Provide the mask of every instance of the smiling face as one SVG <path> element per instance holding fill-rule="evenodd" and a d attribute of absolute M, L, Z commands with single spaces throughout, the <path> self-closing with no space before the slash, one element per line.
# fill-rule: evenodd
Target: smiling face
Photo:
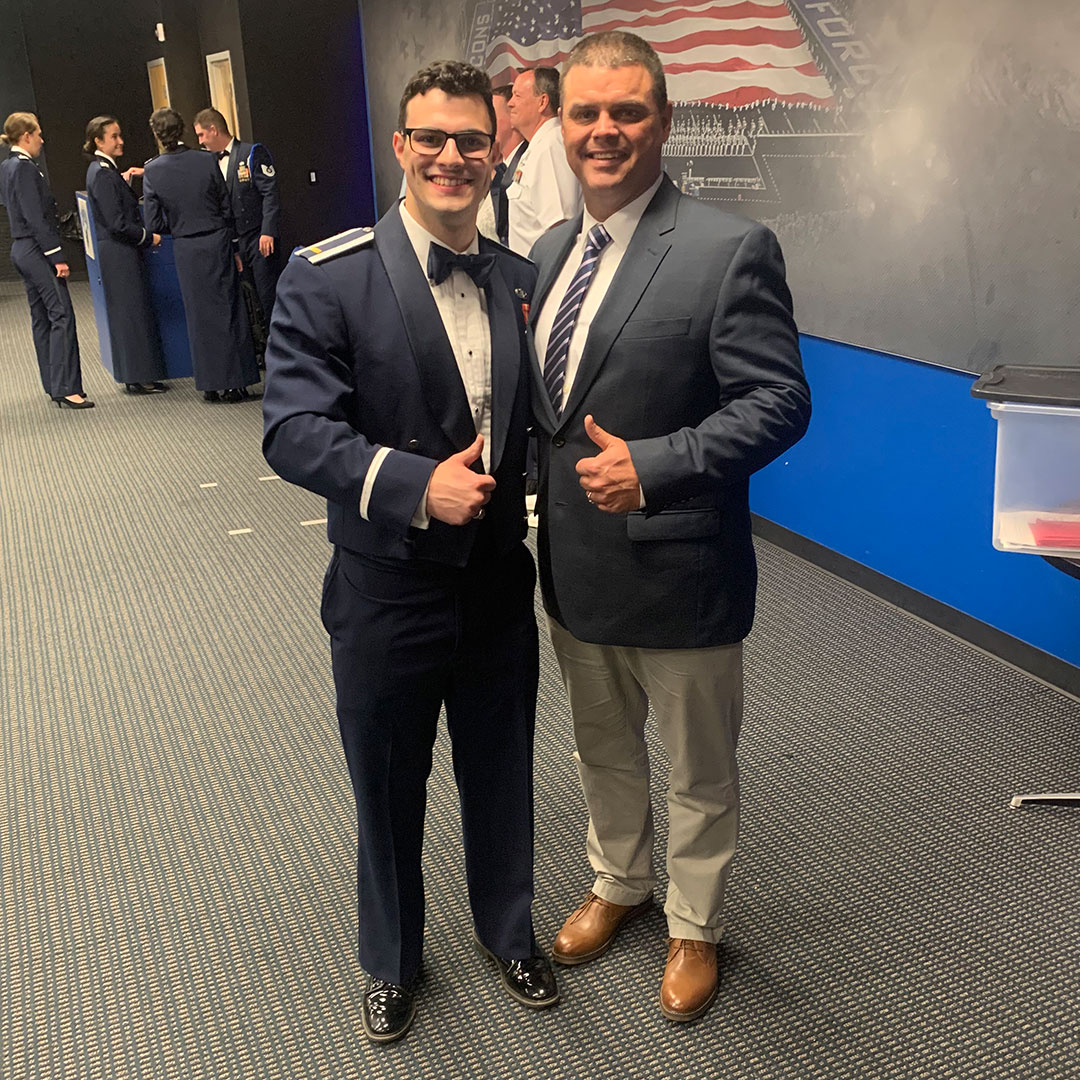
<path fill-rule="evenodd" d="M 114 122 L 108 125 L 104 130 L 101 137 L 95 138 L 96 149 L 114 159 L 122 157 L 124 149 L 124 144 L 119 123 Z"/>
<path fill-rule="evenodd" d="M 492 147 L 483 157 L 462 157 L 454 139 L 449 138 L 437 154 L 419 154 L 400 131 L 394 133 L 393 144 L 397 159 L 405 174 L 407 187 L 405 206 L 414 219 L 430 232 L 462 251 L 474 234 L 478 206 L 489 190 L 495 152 Z M 467 131 L 492 134 L 490 114 L 484 100 L 477 95 L 451 96 L 438 88 L 411 98 L 406 107 L 406 128 L 432 128 L 450 134 Z M 462 235 L 467 237 L 465 243 L 458 243 Z"/>
<path fill-rule="evenodd" d="M 652 78 L 645 68 L 637 63 L 614 68 L 575 65 L 566 72 L 563 83 L 562 128 L 568 163 L 580 182 L 586 207 L 600 222 L 647 190 L 662 172 L 662 147 L 670 131 L 672 111 L 670 102 L 662 112 L 654 101 Z"/>
<path fill-rule="evenodd" d="M 514 82 L 512 95 L 508 103 L 508 109 L 513 126 L 523 138 L 531 139 L 546 118 L 544 112 L 548 104 L 547 94 L 537 95 L 535 85 L 535 74 L 529 70 L 519 75 Z"/>

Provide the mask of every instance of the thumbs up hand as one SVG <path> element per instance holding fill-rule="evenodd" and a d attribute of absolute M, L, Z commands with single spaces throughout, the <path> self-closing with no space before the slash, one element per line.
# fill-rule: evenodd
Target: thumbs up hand
<path fill-rule="evenodd" d="M 439 463 L 432 473 L 429 481 L 426 506 L 429 516 L 452 525 L 463 525 L 476 518 L 483 516 L 483 509 L 496 485 L 494 477 L 473 471 L 470 466 L 480 459 L 484 443 L 483 437 L 478 434 L 470 446 Z"/>
<path fill-rule="evenodd" d="M 600 450 L 599 455 L 580 459 L 576 466 L 580 484 L 590 502 L 599 509 L 611 513 L 626 513 L 642 506 L 640 483 L 626 441 L 607 432 L 596 423 L 591 415 L 586 415 L 584 422 L 585 431 L 589 438 Z"/>

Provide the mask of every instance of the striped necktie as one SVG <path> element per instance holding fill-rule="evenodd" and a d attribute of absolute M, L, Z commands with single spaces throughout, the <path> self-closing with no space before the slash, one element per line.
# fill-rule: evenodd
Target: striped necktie
<path fill-rule="evenodd" d="M 555 413 L 558 418 L 562 411 L 562 398 L 571 338 L 586 294 L 604 248 L 612 239 L 602 224 L 597 224 L 589 230 L 581 262 L 562 300 L 552 325 L 545 357 L 544 380 Z"/>

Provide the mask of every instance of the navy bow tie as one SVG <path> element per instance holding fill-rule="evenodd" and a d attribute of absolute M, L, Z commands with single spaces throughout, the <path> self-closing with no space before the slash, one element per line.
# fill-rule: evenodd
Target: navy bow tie
<path fill-rule="evenodd" d="M 455 268 L 462 270 L 470 276 L 478 288 L 484 288 L 488 281 L 495 266 L 496 258 L 495 254 L 457 254 L 438 244 L 431 243 L 429 247 L 427 274 L 430 280 L 437 285 L 443 282 Z"/>
<path fill-rule="evenodd" d="M 217 152 L 217 158 L 220 160 L 225 158 L 229 156 L 229 152 L 228 149 Z"/>

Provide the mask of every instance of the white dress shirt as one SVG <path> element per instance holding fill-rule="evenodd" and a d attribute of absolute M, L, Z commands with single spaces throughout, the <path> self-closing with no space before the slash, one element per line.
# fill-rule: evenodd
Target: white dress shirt
<path fill-rule="evenodd" d="M 228 156 L 218 158 L 218 165 L 223 178 L 227 183 L 229 166 L 232 154 L 235 152 L 236 142 L 235 136 L 233 137 L 224 151 Z"/>
<path fill-rule="evenodd" d="M 509 223 L 508 246 L 518 254 L 528 256 L 535 241 L 548 229 L 561 222 L 575 217 L 582 205 L 580 186 L 567 162 L 562 134 L 558 119 L 553 117 L 543 123 L 529 141 L 528 146 L 518 161 L 512 181 L 507 188 Z"/>
<path fill-rule="evenodd" d="M 577 372 L 593 319 L 603 301 L 646 207 L 657 191 L 663 178 L 663 173 L 645 192 L 613 214 L 602 223 L 612 239 L 603 249 L 580 310 L 571 338 L 562 394 L 562 407 L 566 404 Z M 552 326 L 562 300 L 581 262 L 589 230 L 599 222 L 585 209 L 581 230 L 544 302 L 534 328 L 534 338 L 538 359 L 543 370 Z"/>
<path fill-rule="evenodd" d="M 490 471 L 491 421 L 492 401 L 491 342 L 486 295 L 463 270 L 455 269 L 442 283 L 429 285 L 455 358 L 476 430 L 484 439 L 482 460 L 485 471 Z M 402 200 L 398 208 L 406 232 L 426 278 L 429 246 L 433 243 L 447 247 L 413 218 Z M 366 474 L 360 501 L 360 515 L 367 520 L 367 507 L 378 471 L 391 448 L 380 446 Z M 411 522 L 413 526 L 427 529 L 429 522 L 426 506 L 426 489 Z M 477 254 L 479 250 L 477 235 L 469 246 L 457 254 Z"/>

